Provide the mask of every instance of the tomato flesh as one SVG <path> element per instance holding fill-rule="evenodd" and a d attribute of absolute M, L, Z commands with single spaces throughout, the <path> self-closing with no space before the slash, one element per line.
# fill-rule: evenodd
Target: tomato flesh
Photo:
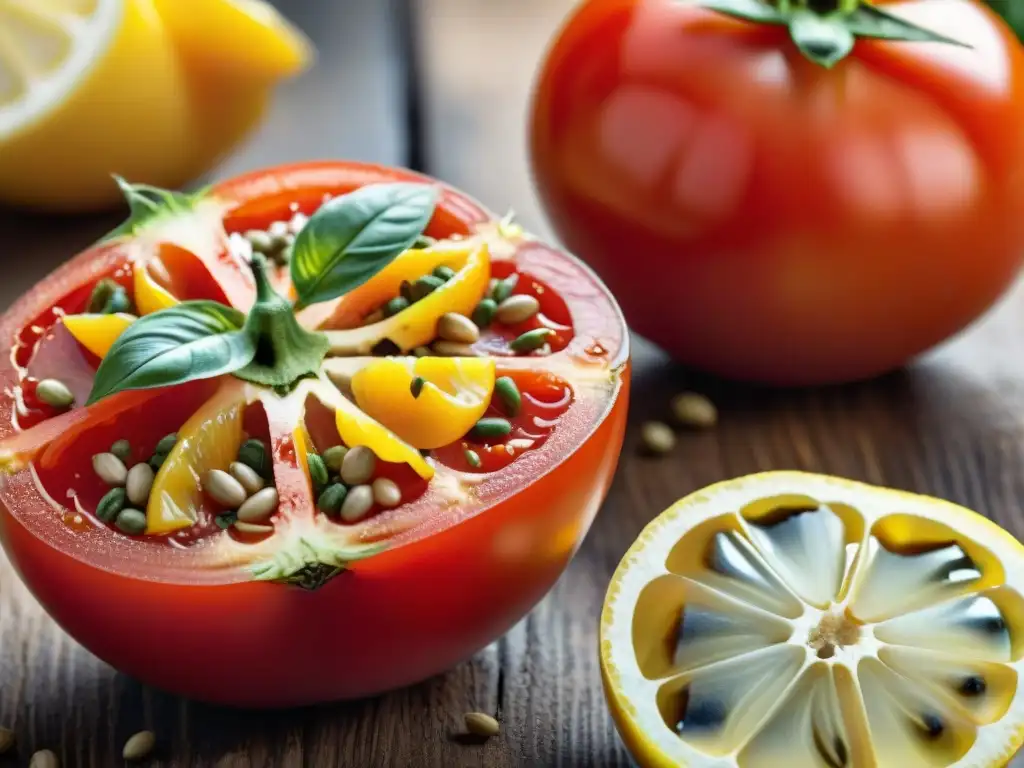
<path fill-rule="evenodd" d="M 33 454 L 35 473 L 19 470 L 0 491 L 0 540 L 32 592 L 71 635 L 107 662 L 151 684 L 203 700 L 247 706 L 284 706 L 371 694 L 432 676 L 495 638 L 515 622 L 549 589 L 581 542 L 609 485 L 623 437 L 629 378 L 627 333 L 608 291 L 571 257 L 527 238 L 508 261 L 494 260 L 495 276 L 521 275 L 515 291 L 537 296 L 542 313 L 519 327 L 491 329 L 481 344 L 500 357 L 498 373 L 515 379 L 524 402 L 509 439 L 532 440 L 530 447 L 507 449 L 508 441 L 479 441 L 471 436 L 431 453 L 435 476 L 429 483 L 408 465 L 379 461 L 375 476 L 393 479 L 403 492 L 400 506 L 374 509 L 356 525 L 327 518 L 317 511 L 301 451 L 306 432 L 318 452 L 339 442 L 332 411 L 311 396 L 304 411 L 304 432 L 288 420 L 292 401 L 258 399 L 243 411 L 242 433 L 268 442 L 281 501 L 272 532 L 257 536 L 221 530 L 214 519 L 221 510 L 204 500 L 197 525 L 167 536 L 129 536 L 98 522 L 92 513 L 106 489 L 92 470 L 91 458 L 124 437 L 132 444 L 132 461 L 146 460 L 161 437 L 185 423 L 222 386 L 216 378 L 160 390 L 127 392 L 63 414 L 47 412 L 33 395 L 33 379 L 57 373 L 57 362 L 87 384 L 98 361 L 79 351 L 73 354 L 55 309 L 80 310 L 97 278 L 113 274 L 131 290 L 129 251 L 113 246 L 84 253 L 0 318 L 0 335 L 17 339 L 11 364 L 0 361 L 1 390 L 12 412 L 14 391 L 25 400 L 20 421 L 0 422 L 0 441 L 21 440 L 31 415 L 50 442 Z M 365 183 L 424 179 L 408 172 L 343 162 L 278 168 L 219 185 L 213 192 L 226 203 L 224 229 L 235 234 L 290 218 L 296 207 L 310 214 L 325 199 Z M 254 578 L 249 566 L 341 542 L 352 548 L 374 545 L 373 556 L 353 561 L 313 592 Z M 159 246 L 168 274 L 151 273 L 169 292 L 216 298 L 239 294 L 211 277 L 232 272 L 230 252 L 218 254 L 219 265 Z M 428 233 L 435 237 L 467 236 L 494 217 L 461 193 L 446 188 Z M 542 325 L 556 331 L 543 355 L 511 356 L 506 344 L 520 333 Z M 210 636 L 232 648 L 233 663 L 227 666 L 208 654 Z M 289 664 L 252 676 L 253 664 L 271 655 L 293 658 Z M 319 655 L 293 651 L 332 637 L 330 664 Z M 479 450 L 481 467 L 466 467 L 463 441 Z M 506 416 L 501 402 L 493 399 L 488 414 Z"/>
<path fill-rule="evenodd" d="M 973 322 L 1006 290 L 1021 266 L 1024 234 L 1024 50 L 1003 23 L 980 2 L 886 1 L 893 11 L 969 46 L 859 39 L 851 54 L 828 71 L 799 54 L 784 28 L 740 22 L 695 4 L 662 0 L 589 1 L 581 3 L 555 40 L 540 72 L 532 114 L 531 159 L 546 213 L 560 237 L 612 286 L 632 327 L 683 362 L 729 377 L 786 385 L 837 382 L 869 377 L 897 367 Z"/>

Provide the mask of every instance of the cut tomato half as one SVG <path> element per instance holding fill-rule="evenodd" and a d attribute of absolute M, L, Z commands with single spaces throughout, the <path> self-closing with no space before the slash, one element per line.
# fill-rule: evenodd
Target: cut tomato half
<path fill-rule="evenodd" d="M 253 231 L 280 232 L 330 199 L 367 184 L 398 181 L 438 183 L 410 172 L 352 163 L 322 163 L 272 169 L 216 185 L 195 210 L 85 252 L 38 286 L 0 320 L 2 332 L 17 342 L 0 370 L 10 421 L 0 422 L 0 456 L 11 474 L 0 494 L 0 538 L 31 590 L 65 629 L 102 659 L 154 685 L 196 698 L 245 706 L 284 706 L 371 694 L 428 677 L 473 653 L 519 620 L 550 588 L 580 544 L 611 482 L 624 430 L 629 381 L 628 336 L 620 313 L 607 289 L 578 260 L 500 222 L 470 198 L 445 186 L 426 234 L 438 243 L 406 252 L 350 295 L 299 314 L 307 328 L 326 328 L 337 343 L 318 373 L 277 391 L 228 376 L 155 390 L 130 391 L 58 414 L 33 399 L 31 370 L 53 370 L 52 358 L 64 359 L 82 387 L 129 318 L 85 313 L 91 291 L 102 277 L 118 281 L 141 313 L 187 299 L 214 299 L 248 310 L 253 293 L 243 256 L 229 242 L 253 242 Z M 443 314 L 472 315 L 485 298 L 512 296 L 519 309 L 477 329 L 474 341 L 446 349 L 437 336 Z M 441 275 L 406 307 L 381 320 L 367 318 L 426 274 Z M 329 642 L 331 662 L 293 649 Z M 232 652 L 232 665 L 209 653 L 210 637 Z M 274 285 L 288 292 L 288 269 L 273 274 Z M 270 655 L 293 659 L 288 665 L 265 667 Z M 145 511 L 145 531 L 139 528 L 133 504 Z"/>

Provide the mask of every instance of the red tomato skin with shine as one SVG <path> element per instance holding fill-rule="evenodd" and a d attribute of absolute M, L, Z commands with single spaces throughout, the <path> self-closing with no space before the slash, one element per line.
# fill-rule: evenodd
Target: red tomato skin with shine
<path fill-rule="evenodd" d="M 26 483 L 0 490 L 0 542 L 22 579 L 47 612 L 72 637 L 105 662 L 147 684 L 197 700 L 247 708 L 277 708 L 368 696 L 424 680 L 462 661 L 510 629 L 549 591 L 578 549 L 608 491 L 623 443 L 630 386 L 630 363 L 626 356 L 618 367 L 618 390 L 610 394 L 598 424 L 560 464 L 498 503 L 448 528 L 440 516 L 429 534 L 362 560 L 315 591 L 257 581 L 209 585 L 147 578 L 145 562 L 131 574 L 86 563 L 18 520 L 52 514 L 54 527 L 62 525 L 57 514 Z M 366 183 L 424 179 L 407 171 L 360 164 L 313 162 L 235 178 L 215 188 L 215 194 L 239 203 L 229 215 L 235 227 L 266 225 L 293 200 L 319 200 L 325 192 L 339 194 Z M 93 249 L 77 257 L 19 301 L 0 322 L 0 331 L 12 331 L 34 317 L 39 307 L 87 278 L 104 254 Z M 465 231 L 488 215 L 471 200 L 448 187 L 433 223 L 439 236 Z M 0 364 L 0 382 L 12 387 L 16 381 L 10 363 Z M 614 321 L 628 356 L 626 335 L 617 314 Z"/>
<path fill-rule="evenodd" d="M 782 28 L 749 25 L 698 6 L 669 0 L 590 0 L 581 4 L 555 40 L 541 69 L 533 103 L 531 149 L 534 178 L 552 225 L 566 245 L 598 271 L 619 301 L 631 326 L 683 362 L 728 377 L 780 385 L 833 383 L 866 378 L 891 370 L 958 332 L 987 310 L 1013 282 L 1024 254 L 1024 51 L 1007 27 L 981 3 L 932 0 L 884 3 L 916 22 L 974 47 L 859 40 L 850 56 L 829 71 L 803 59 Z"/>

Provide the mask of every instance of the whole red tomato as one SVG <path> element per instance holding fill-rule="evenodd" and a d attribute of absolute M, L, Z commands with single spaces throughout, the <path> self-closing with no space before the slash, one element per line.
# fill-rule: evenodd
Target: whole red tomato
<path fill-rule="evenodd" d="M 335 411 L 305 400 L 301 427 L 286 395 L 263 388 L 241 415 L 240 380 L 229 375 L 155 389 L 125 390 L 87 406 L 97 361 L 68 333 L 67 318 L 80 314 L 101 277 L 119 281 L 142 312 L 138 275 L 168 273 L 161 284 L 179 299 L 218 300 L 244 309 L 253 303 L 253 275 L 231 243 L 248 230 L 266 231 L 367 184 L 431 181 L 405 170 L 334 161 L 269 169 L 220 183 L 196 204 L 183 204 L 79 255 L 43 281 L 0 318 L 0 335 L 11 344 L 0 365 L 0 468 L 12 473 L 0 487 L 0 542 L 29 588 L 59 625 L 97 656 L 147 683 L 197 699 L 243 706 L 288 706 L 371 694 L 431 677 L 490 642 L 519 620 L 550 588 L 577 549 L 608 489 L 622 443 L 629 389 L 628 342 L 624 322 L 607 289 L 573 258 L 497 221 L 475 201 L 446 186 L 425 234 L 442 240 L 435 251 L 442 257 L 464 247 L 490 255 L 487 267 L 511 296 L 533 295 L 540 311 L 521 322 L 494 319 L 462 365 L 493 355 L 497 374 L 515 382 L 522 399 L 513 407 L 499 397 L 490 403 L 486 415 L 508 417 L 511 432 L 488 436 L 470 434 L 415 457 L 432 468 L 428 482 L 397 460 L 375 462 L 381 476 L 408 491 L 400 501 L 356 521 L 329 515 L 315 500 L 309 453 L 339 442 Z M 199 491 L 199 473 L 174 457 L 201 464 L 223 444 L 224 424 L 263 442 L 279 504 L 266 529 L 241 529 L 205 498 L 190 526 L 175 533 L 153 533 L 152 512 Z M 143 531 L 125 530 L 101 515 L 99 500 L 112 492 L 94 472 L 94 458 L 127 439 L 125 463 L 134 467 L 155 461 L 155 446 L 170 432 L 180 433 L 170 457 L 158 460 Z M 56 413 L 40 396 L 36 380 L 58 376 L 76 396 L 72 408 Z M 340 312 L 297 316 L 309 328 L 345 333 L 370 331 L 375 323 L 339 324 Z M 508 340 L 545 326 L 551 330 L 549 346 L 524 355 Z M 448 278 L 462 292 L 472 278 L 469 262 Z M 327 359 L 363 368 L 386 360 L 366 356 Z M 286 266 L 273 277 L 284 292 L 291 287 Z M 141 190 L 154 205 L 165 196 Z M 361 288 L 371 291 L 383 272 Z"/>
<path fill-rule="evenodd" d="M 592 0 L 582 3 L 559 34 L 541 70 L 532 115 L 532 161 L 537 187 L 558 235 L 600 273 L 621 302 L 630 325 L 680 360 L 722 375 L 785 385 L 859 380 L 894 368 L 967 326 L 993 303 L 1012 282 L 1024 254 L 1024 53 L 1011 32 L 991 10 L 974 1 L 894 0 L 856 9 L 889 13 L 963 43 L 896 41 L 858 37 L 850 53 L 829 68 L 813 62 L 797 48 L 787 26 L 751 22 L 678 0 Z"/>

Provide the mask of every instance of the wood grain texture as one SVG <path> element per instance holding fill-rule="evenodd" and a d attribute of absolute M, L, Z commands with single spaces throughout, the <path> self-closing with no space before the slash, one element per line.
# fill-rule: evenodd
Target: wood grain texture
<path fill-rule="evenodd" d="M 796 392 L 765 391 L 713 381 L 673 365 L 649 345 L 637 339 L 632 421 L 618 476 L 585 544 L 552 593 L 505 637 L 446 674 L 420 685 L 367 701 L 279 712 L 250 713 L 205 706 L 149 689 L 116 673 L 72 642 L 47 618 L 0 555 L 0 724 L 17 730 L 19 751 L 0 765 L 25 766 L 33 749 L 51 748 L 67 767 L 106 768 L 120 764 L 120 745 L 139 728 L 158 733 L 158 751 L 150 765 L 171 767 L 268 768 L 279 766 L 431 766 L 628 766 L 606 710 L 596 659 L 597 616 L 608 580 L 626 548 L 649 520 L 678 497 L 716 480 L 768 469 L 809 469 L 939 495 L 984 511 L 1019 536 L 1024 533 L 1024 343 L 1024 291 L 1022 286 L 976 329 L 907 370 L 863 385 Z M 533 231 L 546 232 L 526 171 L 523 128 L 525 106 L 536 60 L 570 2 L 561 0 L 417 0 L 429 167 L 497 209 L 513 206 Z M 223 167 L 230 172 L 291 158 L 336 155 L 400 163 L 403 139 L 396 131 L 402 107 L 378 90 L 386 85 L 354 85 L 362 115 L 350 122 L 341 95 L 354 62 L 343 49 L 355 50 L 398 78 L 390 62 L 373 58 L 367 39 L 389 40 L 386 3 L 280 2 L 312 31 L 325 55 L 316 73 L 282 91 L 280 107 L 257 138 Z M 62 260 L 108 227 L 109 219 L 53 220 L 0 214 L 0 239 L 9 268 L 0 289 L 4 305 Z M 638 427 L 647 418 L 664 417 L 669 397 L 684 387 L 709 393 L 721 407 L 721 425 L 712 432 L 683 435 L 673 455 L 656 461 L 635 455 Z M 462 714 L 472 709 L 496 714 L 504 725 L 500 736 L 484 744 L 460 739 Z M 361 30 L 336 9 L 340 5 L 364 15 Z"/>

